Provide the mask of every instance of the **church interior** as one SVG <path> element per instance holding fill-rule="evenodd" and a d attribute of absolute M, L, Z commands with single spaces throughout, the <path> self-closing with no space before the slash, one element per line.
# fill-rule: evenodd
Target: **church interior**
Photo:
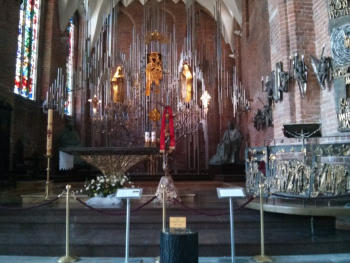
<path fill-rule="evenodd" d="M 350 261 L 350 0 L 0 0 L 0 126 L 0 262 L 66 263 L 75 262 L 143 262 L 172 263 L 325 262 L 344 263 Z"/>

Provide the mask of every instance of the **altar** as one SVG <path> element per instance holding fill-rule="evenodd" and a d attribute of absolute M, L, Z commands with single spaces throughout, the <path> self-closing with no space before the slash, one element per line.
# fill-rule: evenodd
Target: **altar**
<path fill-rule="evenodd" d="M 132 167 L 140 162 L 148 159 L 150 160 L 149 173 L 155 169 L 153 159 L 150 157 L 159 155 L 159 149 L 155 147 L 66 147 L 60 149 L 60 168 L 65 170 L 74 168 L 74 157 L 78 156 L 86 162 L 100 170 L 103 174 L 108 176 L 120 173 L 125 173 Z"/>

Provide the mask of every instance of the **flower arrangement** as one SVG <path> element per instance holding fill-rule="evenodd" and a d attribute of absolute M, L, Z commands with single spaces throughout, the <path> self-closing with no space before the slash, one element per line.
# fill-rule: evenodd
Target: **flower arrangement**
<path fill-rule="evenodd" d="M 131 182 L 127 176 L 123 174 L 124 175 L 115 175 L 109 176 L 103 175 L 99 176 L 98 175 L 96 179 L 92 179 L 91 181 L 84 184 L 84 188 L 80 190 L 80 194 L 81 193 L 85 192 L 87 195 L 91 197 L 96 196 L 101 196 L 106 197 L 111 194 L 115 194 L 117 190 L 117 189 L 125 187 L 134 187 L 133 183 Z"/>

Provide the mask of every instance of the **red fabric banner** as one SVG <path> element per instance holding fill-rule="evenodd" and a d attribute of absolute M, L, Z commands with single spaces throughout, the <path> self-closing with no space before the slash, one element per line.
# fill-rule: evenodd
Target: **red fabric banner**
<path fill-rule="evenodd" d="M 165 152 L 165 149 L 166 145 L 165 144 L 167 135 L 168 136 L 170 136 L 170 143 L 169 150 L 174 150 L 175 148 L 175 137 L 174 128 L 173 115 L 172 110 L 170 106 L 166 106 L 163 113 L 161 125 L 160 142 L 160 151 L 161 153 Z"/>

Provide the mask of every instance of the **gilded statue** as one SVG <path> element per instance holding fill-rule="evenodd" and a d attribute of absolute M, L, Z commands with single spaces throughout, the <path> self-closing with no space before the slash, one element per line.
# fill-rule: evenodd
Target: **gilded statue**
<path fill-rule="evenodd" d="M 190 68 L 188 64 L 186 63 L 184 63 L 181 75 L 181 89 L 182 99 L 185 103 L 189 103 L 191 101 L 192 97 L 192 82 L 193 76 Z"/>
<path fill-rule="evenodd" d="M 118 66 L 111 80 L 111 89 L 112 99 L 114 103 L 119 103 L 117 102 L 123 103 L 124 101 L 124 92 L 125 94 L 124 87 L 124 81 L 123 68 L 120 66 Z"/>
<path fill-rule="evenodd" d="M 151 52 L 148 57 L 148 63 L 146 67 L 146 96 L 150 96 L 151 88 L 151 86 L 154 82 L 155 86 L 159 87 L 160 83 L 160 80 L 162 80 L 163 76 L 161 56 L 160 53 L 156 52 Z"/>

